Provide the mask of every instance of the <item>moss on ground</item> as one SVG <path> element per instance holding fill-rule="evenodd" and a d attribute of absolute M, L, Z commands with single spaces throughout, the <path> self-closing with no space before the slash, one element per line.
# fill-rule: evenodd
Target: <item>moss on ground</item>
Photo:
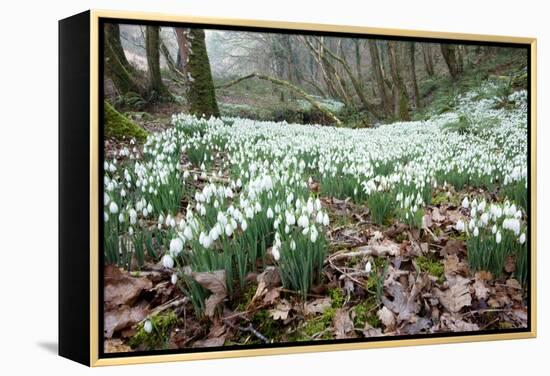
<path fill-rule="evenodd" d="M 139 141 L 144 141 L 147 137 L 148 133 L 138 125 L 127 118 L 119 112 L 111 105 L 106 101 L 104 101 L 104 121 L 105 137 L 124 138 L 122 137 L 130 138 L 134 138 Z"/>
<path fill-rule="evenodd" d="M 133 348 L 144 346 L 148 349 L 159 349 L 166 348 L 172 329 L 177 325 L 178 319 L 177 315 L 172 311 L 168 311 L 154 316 L 149 319 L 152 325 L 152 331 L 148 334 L 144 328 L 144 323 L 141 323 L 138 327 L 136 333 L 129 339 L 129 345 Z"/>
<path fill-rule="evenodd" d="M 420 271 L 425 272 L 437 278 L 439 282 L 443 282 L 445 277 L 444 276 L 444 265 L 438 260 L 431 258 L 427 256 L 420 256 L 415 259 L 416 264 L 420 270 Z"/>

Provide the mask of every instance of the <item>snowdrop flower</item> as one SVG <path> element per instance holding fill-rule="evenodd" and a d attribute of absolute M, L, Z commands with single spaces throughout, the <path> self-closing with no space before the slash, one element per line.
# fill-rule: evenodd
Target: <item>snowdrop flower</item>
<path fill-rule="evenodd" d="M 319 198 L 318 197 L 315 201 L 315 208 L 318 212 L 319 211 L 322 209 L 322 206 L 321 202 Z"/>
<path fill-rule="evenodd" d="M 175 256 L 179 255 L 182 251 L 184 246 L 183 242 L 181 238 L 177 237 L 177 238 L 172 239 L 170 243 L 170 254 Z"/>
<path fill-rule="evenodd" d="M 488 213 L 483 213 L 480 218 L 483 225 L 484 226 L 486 226 L 488 222 L 489 218 L 489 217 Z"/>
<path fill-rule="evenodd" d="M 132 236 L 134 234 L 134 230 L 133 227 L 130 226 L 128 230 L 130 236 Z"/>
<path fill-rule="evenodd" d="M 190 226 L 186 226 L 184 231 L 184 235 L 188 240 L 192 240 L 193 236 L 191 227 Z"/>
<path fill-rule="evenodd" d="M 496 224 L 492 226 L 492 234 L 496 234 L 497 232 L 497 228 Z"/>
<path fill-rule="evenodd" d="M 519 240 L 520 244 L 524 244 L 526 240 L 526 235 L 525 233 L 521 233 L 520 238 L 519 236 Z"/>
<path fill-rule="evenodd" d="M 311 197 L 307 202 L 306 206 L 307 212 L 310 216 L 313 213 L 314 209 L 314 205 L 311 199 Z"/>
<path fill-rule="evenodd" d="M 500 244 L 502 239 L 502 237 L 500 231 L 496 233 L 495 239 L 497 244 Z"/>
<path fill-rule="evenodd" d="M 296 248 L 296 243 L 293 238 L 290 242 L 290 248 L 293 252 Z"/>
<path fill-rule="evenodd" d="M 474 237 L 477 237 L 479 234 L 479 228 L 476 226 L 474 229 L 473 233 Z"/>
<path fill-rule="evenodd" d="M 175 274 L 174 272 L 171 276 L 171 282 L 174 286 L 177 283 L 178 279 L 176 272 Z"/>
<path fill-rule="evenodd" d="M 310 228 L 310 239 L 312 243 L 315 243 L 318 237 L 318 232 L 315 226 L 312 225 Z"/>
<path fill-rule="evenodd" d="M 365 268 L 365 272 L 366 274 L 370 274 L 372 270 L 372 265 L 370 261 L 370 260 L 366 263 Z"/>
<path fill-rule="evenodd" d="M 271 252 L 273 257 L 275 261 L 279 261 L 280 257 L 280 253 L 278 247 L 273 246 Z"/>
<path fill-rule="evenodd" d="M 225 229 L 225 234 L 228 236 L 226 237 L 231 237 L 231 236 L 233 233 L 233 228 L 230 223 L 226 224 Z"/>
<path fill-rule="evenodd" d="M 272 219 L 274 216 L 273 209 L 272 211 L 271 207 L 269 207 L 266 214 L 267 218 Z"/>
<path fill-rule="evenodd" d="M 468 208 L 469 206 L 469 202 L 468 197 L 464 197 L 463 201 L 462 202 L 462 207 L 464 208 Z"/>
<path fill-rule="evenodd" d="M 457 231 L 462 232 L 465 230 L 465 225 L 463 221 L 462 220 L 458 220 L 455 226 L 455 229 L 456 227 Z"/>
<path fill-rule="evenodd" d="M 109 209 L 110 213 L 114 214 L 118 213 L 118 205 L 113 201 L 112 201 L 109 206 Z"/>
<path fill-rule="evenodd" d="M 118 217 L 119 222 L 123 223 L 125 220 L 125 218 L 122 212 L 121 212 Z"/>
<path fill-rule="evenodd" d="M 302 214 L 299 218 L 297 223 L 299 224 L 297 225 L 303 228 L 307 228 L 309 226 L 309 222 L 308 217 L 304 214 Z"/>
<path fill-rule="evenodd" d="M 174 261 L 172 257 L 170 255 L 166 254 L 167 255 L 164 255 L 162 259 L 162 263 L 164 267 L 170 269 L 174 267 Z"/>
<path fill-rule="evenodd" d="M 109 218 L 109 217 L 107 213 L 108 212 L 104 212 L 104 222 L 108 222 Z"/>
<path fill-rule="evenodd" d="M 242 231 L 246 231 L 246 230 L 248 226 L 246 219 L 243 218 L 242 222 L 241 223 L 241 227 Z"/>
<path fill-rule="evenodd" d="M 295 215 L 287 211 L 285 215 L 286 217 L 286 222 L 289 226 L 293 226 L 296 222 Z"/>
<path fill-rule="evenodd" d="M 324 216 L 322 212 L 320 211 L 318 211 L 316 217 L 316 222 L 320 224 L 324 223 L 323 222 Z"/>
<path fill-rule="evenodd" d="M 129 214 L 130 222 L 132 225 L 136 224 L 137 220 L 137 214 L 136 210 L 132 208 L 132 209 L 129 210 Z"/>
<path fill-rule="evenodd" d="M 153 328 L 152 324 L 150 320 L 146 320 L 143 326 L 144 331 L 149 334 L 152 332 Z"/>
<path fill-rule="evenodd" d="M 328 226 L 330 224 L 330 220 L 328 215 L 326 212 L 323 217 L 323 224 L 324 226 Z"/>

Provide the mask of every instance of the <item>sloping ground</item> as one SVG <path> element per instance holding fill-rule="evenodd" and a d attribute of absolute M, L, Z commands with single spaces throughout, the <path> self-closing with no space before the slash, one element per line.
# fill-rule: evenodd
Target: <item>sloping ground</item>
<path fill-rule="evenodd" d="M 112 266 L 106 266 L 105 332 L 109 351 L 214 346 L 295 341 L 522 328 L 527 326 L 526 275 L 527 240 L 526 233 L 527 114 L 526 93 L 520 90 L 504 97 L 495 95 L 495 84 L 489 82 L 457 99 L 453 110 L 424 121 L 399 123 L 359 130 L 310 125 L 264 122 L 235 118 L 199 120 L 180 114 L 172 118 L 174 127 L 150 136 L 141 150 L 114 148 L 106 165 L 105 182 L 105 260 L 132 271 L 128 273 Z"/>

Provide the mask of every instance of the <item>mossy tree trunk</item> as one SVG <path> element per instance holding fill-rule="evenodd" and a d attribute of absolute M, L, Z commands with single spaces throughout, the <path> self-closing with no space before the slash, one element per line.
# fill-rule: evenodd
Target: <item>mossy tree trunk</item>
<path fill-rule="evenodd" d="M 382 106 L 387 118 L 393 118 L 393 113 L 392 106 L 389 94 L 386 85 L 384 75 L 382 69 L 382 64 L 379 53 L 377 43 L 375 40 L 369 40 L 368 42 L 370 55 L 371 55 L 373 70 L 376 83 L 378 90 L 378 94 L 381 99 Z"/>
<path fill-rule="evenodd" d="M 456 80 L 460 72 L 456 56 L 456 46 L 451 44 L 441 43 L 441 51 L 447 66 L 450 74 L 453 80 Z"/>
<path fill-rule="evenodd" d="M 159 51 L 160 47 L 160 43 L 159 26 L 146 26 L 146 53 L 148 68 L 148 89 L 149 95 L 153 100 L 162 101 L 169 101 L 172 97 L 162 80 L 160 68 L 160 55 Z"/>
<path fill-rule="evenodd" d="M 208 55 L 205 42 L 205 34 L 203 29 L 192 28 L 189 32 L 188 36 L 189 50 L 189 60 L 187 66 L 187 73 L 189 84 L 187 97 L 189 106 L 190 113 L 195 115 L 208 117 L 213 116 L 218 117 L 219 113 Z"/>
<path fill-rule="evenodd" d="M 387 41 L 387 47 L 388 60 L 390 64 L 390 69 L 394 88 L 395 114 L 398 119 L 406 121 L 410 120 L 408 98 L 405 85 L 401 76 L 400 68 L 396 54 L 397 46 L 397 41 Z"/>
<path fill-rule="evenodd" d="M 418 86 L 416 73 L 415 54 L 415 42 L 410 42 L 408 47 L 409 57 L 410 64 L 409 65 L 412 84 L 416 109 L 420 109 L 421 106 L 419 90 Z"/>
<path fill-rule="evenodd" d="M 104 63 L 106 76 L 110 78 L 121 96 L 131 91 L 132 92 L 140 94 L 143 92 L 143 88 L 138 84 L 135 78 L 136 71 L 128 61 L 125 55 L 121 42 L 119 24 L 105 24 L 104 43 Z"/>
<path fill-rule="evenodd" d="M 427 43 L 421 43 L 425 70 L 429 77 L 433 77 L 435 73 L 434 70 L 434 66 L 432 54 L 431 49 L 431 45 Z"/>

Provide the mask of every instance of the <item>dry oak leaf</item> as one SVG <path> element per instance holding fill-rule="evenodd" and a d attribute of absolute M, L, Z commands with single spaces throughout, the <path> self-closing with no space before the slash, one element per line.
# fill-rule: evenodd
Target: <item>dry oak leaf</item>
<path fill-rule="evenodd" d="M 114 309 L 118 306 L 123 305 L 133 305 L 143 290 L 147 290 L 152 288 L 152 282 L 146 278 L 136 278 L 131 276 L 126 272 L 121 271 L 119 268 L 113 265 L 106 265 L 104 268 L 104 302 L 106 310 Z"/>
<path fill-rule="evenodd" d="M 448 313 L 443 313 L 440 318 L 439 329 L 441 330 L 455 332 L 460 332 L 479 331 L 480 329 L 478 325 L 474 323 L 470 323 Z"/>
<path fill-rule="evenodd" d="M 205 339 L 197 341 L 191 346 L 195 348 L 200 347 L 216 347 L 223 346 L 228 335 L 227 327 L 218 321 L 217 320 L 210 329 L 209 333 Z"/>
<path fill-rule="evenodd" d="M 115 353 L 126 352 L 130 352 L 133 350 L 128 345 L 124 344 L 124 342 L 120 339 L 110 339 L 104 341 L 104 349 L 105 353 Z"/>
<path fill-rule="evenodd" d="M 395 328 L 395 324 L 396 322 L 394 313 L 386 307 L 384 305 L 377 313 L 378 318 L 379 318 L 388 331 L 393 331 Z"/>
<path fill-rule="evenodd" d="M 335 316 L 333 322 L 335 338 L 338 339 L 354 338 L 355 336 L 354 329 L 354 325 L 350 317 L 349 311 L 345 309 L 341 308 L 336 311 Z"/>
<path fill-rule="evenodd" d="M 397 318 L 397 322 L 408 321 L 419 311 L 420 306 L 416 299 L 421 292 L 430 282 L 429 277 L 427 273 L 423 273 L 413 280 L 413 284 L 410 291 L 407 290 L 402 283 L 395 280 L 391 276 L 395 276 L 399 275 L 396 271 L 385 281 L 384 285 L 386 293 L 394 299 L 392 301 L 385 296 L 382 296 L 382 303 L 393 312 L 398 315 Z"/>
<path fill-rule="evenodd" d="M 226 278 L 225 269 L 212 272 L 193 272 L 192 275 L 195 281 L 212 293 L 205 301 L 205 312 L 206 316 L 211 317 L 214 315 L 216 307 L 223 302 L 227 295 Z"/>
<path fill-rule="evenodd" d="M 288 319 L 289 313 L 292 307 L 290 303 L 286 300 L 284 299 L 280 301 L 280 303 L 273 309 L 269 310 L 270 316 L 275 320 L 282 320 L 284 321 Z"/>
<path fill-rule="evenodd" d="M 441 252 L 444 256 L 452 255 L 456 255 L 462 253 L 466 253 L 466 249 L 464 241 L 452 239 L 448 241 L 442 249 Z"/>
<path fill-rule="evenodd" d="M 266 297 L 269 292 L 273 290 L 274 287 L 279 286 L 281 281 L 279 272 L 276 268 L 272 266 L 268 266 L 263 272 L 256 277 L 258 284 L 255 294 L 251 300 L 251 303 L 261 298 L 261 297 Z M 277 296 L 271 295 L 267 300 L 264 298 L 264 302 L 273 301 L 278 297 L 279 293 L 273 293 Z"/>
<path fill-rule="evenodd" d="M 382 330 L 379 328 L 375 328 L 371 326 L 368 322 L 366 322 L 364 327 L 363 332 L 364 337 L 368 338 L 375 337 L 379 337 L 383 335 Z"/>
<path fill-rule="evenodd" d="M 396 243 L 388 239 L 379 240 L 384 236 L 377 230 L 369 241 L 369 245 L 359 247 L 355 250 L 358 252 L 363 252 L 366 254 L 376 256 L 398 256 L 400 253 L 400 246 Z"/>
<path fill-rule="evenodd" d="M 449 285 L 450 286 L 446 291 L 442 291 L 437 288 L 434 289 L 435 294 L 439 299 L 442 305 L 451 313 L 458 313 L 463 307 L 471 305 L 471 296 L 469 290 L 469 286 L 470 280 L 459 276 L 456 276 L 448 279 Z"/>
<path fill-rule="evenodd" d="M 431 219 L 435 222 L 442 222 L 445 220 L 445 216 L 441 215 L 440 210 L 436 207 L 432 209 Z"/>
<path fill-rule="evenodd" d="M 104 337 L 107 339 L 111 338 L 114 333 L 131 326 L 141 321 L 147 317 L 148 311 L 146 302 L 142 302 L 141 304 L 131 307 L 124 305 L 117 308 L 117 309 L 106 311 L 104 317 Z"/>
<path fill-rule="evenodd" d="M 486 284 L 483 280 L 476 279 L 473 285 L 473 289 L 476 296 L 479 300 L 487 300 L 489 292 L 490 291 Z"/>
<path fill-rule="evenodd" d="M 322 314 L 327 308 L 331 307 L 332 302 L 330 297 L 326 297 L 317 299 L 305 304 L 305 314 L 308 315 Z"/>
<path fill-rule="evenodd" d="M 446 277 L 452 276 L 457 274 L 466 275 L 468 271 L 468 266 L 464 262 L 460 261 L 456 254 L 451 254 L 446 257 L 443 261 L 444 269 L 444 273 Z"/>

